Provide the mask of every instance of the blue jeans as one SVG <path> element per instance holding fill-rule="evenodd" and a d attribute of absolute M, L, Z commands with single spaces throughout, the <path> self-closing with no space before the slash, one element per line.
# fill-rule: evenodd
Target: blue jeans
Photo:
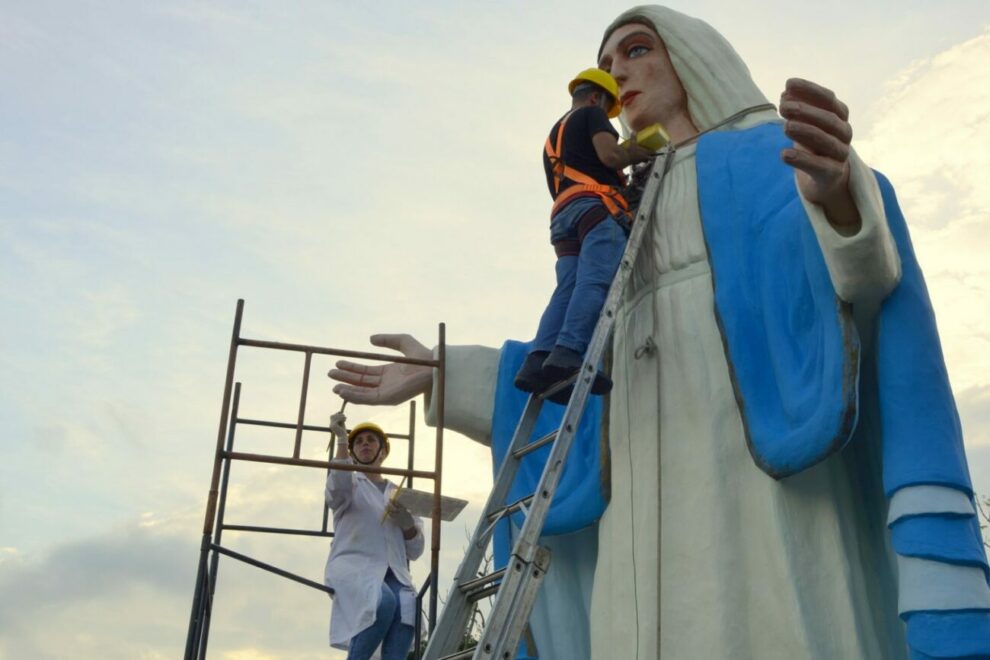
<path fill-rule="evenodd" d="M 401 624 L 401 611 L 398 591 L 403 587 L 389 569 L 381 588 L 381 595 L 374 623 L 350 639 L 347 660 L 368 660 L 378 646 L 382 646 L 382 660 L 405 660 L 414 636 L 414 626 Z"/>
<path fill-rule="evenodd" d="M 606 297 L 625 248 L 626 234 L 615 218 L 608 217 L 590 231 L 582 240 L 579 255 L 559 257 L 555 265 L 557 285 L 541 318 L 531 351 L 551 351 L 556 344 L 583 354 L 586 350 Z M 578 223 L 585 212 L 602 202 L 594 198 L 574 200 L 552 218 L 551 225 L 551 241 L 555 243 L 564 239 L 576 239 Z"/>

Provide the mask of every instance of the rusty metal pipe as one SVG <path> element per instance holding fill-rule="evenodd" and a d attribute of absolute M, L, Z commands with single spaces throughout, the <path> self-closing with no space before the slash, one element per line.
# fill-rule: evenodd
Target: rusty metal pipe
<path fill-rule="evenodd" d="M 377 361 L 427 366 L 436 368 L 438 365 L 437 361 L 413 358 L 397 355 L 365 352 L 289 343 L 247 339 L 241 339 L 239 343 L 243 346 L 300 352 L 307 352 L 315 354 L 362 359 Z"/>
<path fill-rule="evenodd" d="M 305 352 L 304 371 L 301 390 L 299 407 L 293 453 L 293 457 L 298 459 L 300 454 L 303 429 L 308 391 L 308 387 L 312 357 L 312 352 Z"/>
<path fill-rule="evenodd" d="M 330 461 L 320 461 L 308 459 L 272 456 L 260 454 L 237 452 L 224 453 L 224 457 L 234 460 L 242 460 L 246 461 L 328 469 L 331 465 Z M 432 479 L 436 478 L 436 473 L 430 471 L 380 467 L 373 467 L 354 464 L 333 463 L 331 469 L 338 470 L 401 476 L 413 476 L 423 478 Z"/>

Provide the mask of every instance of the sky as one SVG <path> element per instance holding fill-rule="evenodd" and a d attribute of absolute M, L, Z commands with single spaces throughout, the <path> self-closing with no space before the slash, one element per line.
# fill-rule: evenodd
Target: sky
<path fill-rule="evenodd" d="M 175 658 L 184 646 L 236 299 L 245 298 L 244 337 L 367 350 L 373 332 L 409 332 L 431 346 L 443 321 L 449 343 L 498 345 L 507 338 L 529 339 L 552 287 L 552 253 L 546 233 L 549 204 L 539 157 L 546 130 L 567 107 L 566 83 L 575 72 L 593 64 L 602 30 L 627 5 L 608 2 L 193 2 L 0 0 L 0 444 L 0 658 Z M 769 99 L 776 101 L 786 77 L 803 76 L 833 89 L 850 107 L 858 153 L 892 180 L 909 223 L 934 304 L 977 492 L 990 494 L 990 167 L 990 6 L 985 0 L 737 3 L 700 0 L 670 5 L 711 22 L 735 45 Z M 344 657 L 326 649 L 329 601 L 323 594 L 226 559 L 221 565 L 209 655 L 224 660 Z M 294 527 L 319 525 L 323 480 L 320 470 L 237 463 L 226 521 Z M 238 361 L 242 416 L 294 422 L 302 371 L 301 356 L 243 349 Z M 450 432 L 445 443 L 445 493 L 472 501 L 460 518 L 445 528 L 441 576 L 449 580 L 491 483 L 488 449 Z M 319 581 L 327 552 L 326 540 L 227 533 L 228 546 Z M 331 361 L 318 358 L 313 363 L 307 424 L 323 424 L 340 406 L 325 375 Z M 237 445 L 245 451 L 287 452 L 293 434 L 241 428 Z M 375 410 L 347 407 L 352 422 L 371 417 L 395 433 L 407 430 L 408 406 Z M 431 468 L 432 449 L 419 402 L 417 468 Z M 326 436 L 306 433 L 304 456 L 325 457 Z M 405 448 L 396 442 L 395 464 L 404 464 Z M 413 567 L 418 580 L 428 572 L 423 560 Z"/>

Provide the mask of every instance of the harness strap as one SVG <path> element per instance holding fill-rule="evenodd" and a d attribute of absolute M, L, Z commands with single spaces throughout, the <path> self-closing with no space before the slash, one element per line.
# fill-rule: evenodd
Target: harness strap
<path fill-rule="evenodd" d="M 555 214 L 568 202 L 577 196 L 595 195 L 599 198 L 611 214 L 617 217 L 629 214 L 628 203 L 616 188 L 600 183 L 592 177 L 576 169 L 565 164 L 561 156 L 565 131 L 567 122 L 574 110 L 565 115 L 560 122 L 554 145 L 548 135 L 545 145 L 545 152 L 552 166 L 555 199 L 551 215 Z M 574 185 L 569 186 L 563 193 L 559 192 L 564 179 L 573 181 Z"/>
<path fill-rule="evenodd" d="M 577 256 L 580 252 L 581 242 L 577 239 L 565 239 L 552 244 L 557 258 L 568 256 Z"/>
<path fill-rule="evenodd" d="M 596 184 L 576 184 L 571 186 L 558 196 L 554 203 L 551 216 L 555 214 L 564 206 L 575 198 L 581 196 L 595 195 L 600 199 L 610 214 L 619 218 L 629 213 L 628 203 L 618 190 L 610 186 L 594 183 Z"/>
<path fill-rule="evenodd" d="M 554 188 L 554 197 L 558 195 L 563 180 L 567 175 L 566 171 L 570 170 L 581 175 L 581 173 L 565 165 L 561 157 L 564 136 L 567 122 L 574 111 L 572 110 L 565 115 L 560 122 L 558 128 L 555 145 L 551 144 L 550 136 L 547 137 L 545 144 L 545 152 L 551 164 L 553 174 Z"/>
<path fill-rule="evenodd" d="M 566 256 L 579 256 L 582 244 L 589 232 L 603 222 L 614 220 L 603 206 L 594 206 L 582 215 L 577 224 L 577 238 L 566 238 L 553 243 L 554 252 L 558 258 Z"/>

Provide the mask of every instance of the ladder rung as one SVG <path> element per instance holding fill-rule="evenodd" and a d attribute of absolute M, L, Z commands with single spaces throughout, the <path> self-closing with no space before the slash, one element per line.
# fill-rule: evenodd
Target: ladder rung
<path fill-rule="evenodd" d="M 477 647 L 470 647 L 472 648 L 463 651 L 459 651 L 450 655 L 444 656 L 439 660 L 468 660 L 473 657 L 475 651 Z"/>
<path fill-rule="evenodd" d="M 469 602 L 475 603 L 498 592 L 501 586 L 501 582 L 499 582 L 483 589 L 467 594 L 466 597 Z"/>
<path fill-rule="evenodd" d="M 501 517 L 521 510 L 534 499 L 534 495 L 531 494 L 518 500 L 511 504 L 501 508 L 488 515 L 488 521 L 493 522 Z"/>
<path fill-rule="evenodd" d="M 506 570 L 504 568 L 489 574 L 483 575 L 459 585 L 460 590 L 464 593 L 466 593 L 478 587 L 502 578 Z"/>
<path fill-rule="evenodd" d="M 552 395 L 557 393 L 574 384 L 579 376 L 580 371 L 573 374 L 565 380 L 557 382 L 538 395 L 540 399 L 547 400 Z"/>
<path fill-rule="evenodd" d="M 534 442 L 530 443 L 519 449 L 513 452 L 513 456 L 518 459 L 552 442 L 556 437 L 559 431 L 559 428 Z"/>

